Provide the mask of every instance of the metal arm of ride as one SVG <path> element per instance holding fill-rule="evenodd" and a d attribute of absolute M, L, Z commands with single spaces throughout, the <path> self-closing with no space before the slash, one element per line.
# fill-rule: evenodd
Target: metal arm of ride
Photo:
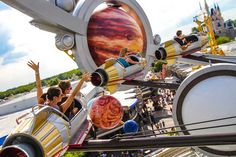
<path fill-rule="evenodd" d="M 150 137 L 140 138 L 118 139 L 108 139 L 94 140 L 84 141 L 84 143 L 80 146 L 74 145 L 70 145 L 69 150 L 76 150 L 89 152 L 104 151 L 111 151 L 132 150 L 146 149 L 155 148 L 160 148 L 181 147 L 200 146 L 221 145 L 225 145 L 236 144 L 236 133 L 231 133 L 233 134 L 222 134 L 200 135 L 192 135 L 178 136 Z"/>
<path fill-rule="evenodd" d="M 30 16 L 36 20 L 41 22 L 51 27 L 55 27 L 55 30 L 59 28 L 66 31 L 73 32 L 84 35 L 86 34 L 86 27 L 87 23 L 81 19 L 75 16 L 73 16 L 69 13 L 52 4 L 45 0 L 1 0 L 1 1 L 14 8 Z"/>
<path fill-rule="evenodd" d="M 127 80 L 121 84 L 125 85 L 129 85 L 142 86 L 155 88 L 159 88 L 172 89 L 179 89 L 177 88 L 181 85 L 180 84 L 172 83 L 165 83 L 150 81 L 133 80 L 132 80 Z"/>

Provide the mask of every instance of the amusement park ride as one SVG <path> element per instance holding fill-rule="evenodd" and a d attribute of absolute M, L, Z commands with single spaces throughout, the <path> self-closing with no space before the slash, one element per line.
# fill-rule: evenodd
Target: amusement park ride
<path fill-rule="evenodd" d="M 118 91 L 120 86 L 131 85 L 148 86 L 154 88 L 167 88 L 177 90 L 174 98 L 173 111 L 175 126 L 180 136 L 157 136 L 141 132 L 118 135 L 110 139 L 96 139 L 86 138 L 93 124 L 101 129 L 112 129 L 120 125 L 123 113 L 120 103 L 112 96 L 101 96 L 88 103 L 81 98 L 76 98 L 74 103 L 81 106 L 79 111 L 72 119 L 68 119 L 63 113 L 48 106 L 38 107 L 33 107 L 30 113 L 17 119 L 18 125 L 7 137 L 0 152 L 0 157 L 50 157 L 61 156 L 67 150 L 96 151 L 108 151 L 131 150 L 154 148 L 185 147 L 191 146 L 209 156 L 236 156 L 236 119 L 235 99 L 236 87 L 236 66 L 234 57 L 195 53 L 207 44 L 207 36 L 196 34 L 188 36 L 193 45 L 183 51 L 173 39 L 160 45 L 160 39 L 158 35 L 153 36 L 150 24 L 141 6 L 134 0 L 10 0 L 0 0 L 8 5 L 32 17 L 31 24 L 43 30 L 55 33 L 56 37 L 55 43 L 57 48 L 68 54 L 78 65 L 80 69 L 91 72 L 93 85 L 102 87 L 112 93 Z M 142 81 L 143 77 L 147 72 L 152 63 L 156 60 L 167 60 L 169 66 L 181 63 L 208 65 L 192 73 L 179 84 L 147 81 Z M 127 67 L 116 59 L 123 47 L 135 52 L 143 52 L 142 56 L 135 54 L 127 56 L 137 62 L 145 60 L 145 64 L 135 64 Z M 97 117 L 95 112 L 102 113 L 106 111 L 110 112 L 105 114 L 107 123 L 99 113 Z M 140 106 L 136 105 L 133 110 L 138 112 Z M 106 6 L 102 9 L 96 10 L 100 5 Z M 91 120 L 86 119 L 89 113 Z M 106 105 L 106 110 L 100 107 Z"/>

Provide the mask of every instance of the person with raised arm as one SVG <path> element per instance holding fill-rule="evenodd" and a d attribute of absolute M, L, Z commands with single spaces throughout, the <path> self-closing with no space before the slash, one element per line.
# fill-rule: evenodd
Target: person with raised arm
<path fill-rule="evenodd" d="M 89 73 L 84 73 L 82 76 L 81 80 L 79 82 L 76 86 L 75 88 L 65 101 L 59 105 L 57 104 L 60 103 L 62 101 L 63 95 L 62 90 L 58 87 L 50 87 L 47 92 L 46 94 L 47 96 L 47 102 L 41 105 L 48 105 L 59 110 L 64 114 L 71 105 L 77 93 L 78 92 L 79 92 L 84 82 L 90 80 L 91 77 Z"/>
<path fill-rule="evenodd" d="M 38 104 L 42 104 L 46 102 L 46 96 L 43 92 L 42 87 L 40 76 L 39 69 L 39 61 L 37 64 L 31 60 L 27 62 L 27 64 L 30 68 L 34 70 L 35 74 L 36 85 L 37 93 L 37 102 Z"/>
<path fill-rule="evenodd" d="M 74 98 L 80 90 L 84 82 L 90 80 L 91 76 L 89 73 L 85 73 L 83 74 L 81 79 L 72 92 L 67 98 L 64 102 L 62 102 L 62 98 L 65 96 L 65 92 L 63 95 L 62 89 L 58 87 L 50 87 L 47 91 L 47 93 L 43 93 L 40 77 L 39 72 L 39 63 L 35 64 L 32 60 L 28 62 L 27 65 L 32 68 L 35 72 L 36 79 L 37 95 L 38 104 L 44 105 L 48 105 L 59 110 L 64 113 L 65 113 L 72 103 L 74 99 Z M 41 98 L 43 97 L 42 96 L 46 97 L 46 100 Z M 72 89 L 71 87 L 68 88 Z M 57 104 L 61 103 L 60 104 L 60 105 Z"/>

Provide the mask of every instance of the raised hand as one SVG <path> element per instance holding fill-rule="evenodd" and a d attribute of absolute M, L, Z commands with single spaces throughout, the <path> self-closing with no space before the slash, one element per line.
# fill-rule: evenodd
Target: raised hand
<path fill-rule="evenodd" d="M 38 104 L 44 104 L 45 100 L 44 101 L 41 97 L 43 94 L 42 86 L 39 72 L 39 61 L 37 64 L 35 63 L 31 60 L 27 62 L 27 65 L 32 69 L 35 71 L 36 86 L 37 90 L 37 98 Z"/>
<path fill-rule="evenodd" d="M 82 79 L 85 79 L 83 80 L 87 81 L 91 80 L 91 74 L 87 72 L 85 72 L 84 74 L 83 72 Z"/>
<path fill-rule="evenodd" d="M 39 61 L 37 64 L 35 63 L 31 60 L 27 62 L 27 65 L 32 69 L 36 72 L 34 73 L 39 73 Z"/>

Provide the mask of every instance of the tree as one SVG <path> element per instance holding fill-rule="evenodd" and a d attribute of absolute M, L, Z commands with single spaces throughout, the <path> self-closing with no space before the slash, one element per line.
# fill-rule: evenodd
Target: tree
<path fill-rule="evenodd" d="M 166 64 L 166 62 L 161 60 L 157 60 L 159 61 L 154 62 L 154 64 L 152 68 L 151 69 L 152 71 L 156 73 L 161 71 L 162 69 L 162 65 L 165 64 Z"/>
<path fill-rule="evenodd" d="M 54 79 L 50 79 L 48 82 L 48 85 L 51 86 L 57 85 L 59 83 L 59 79 L 57 78 L 52 78 Z"/>
<path fill-rule="evenodd" d="M 200 31 L 195 27 L 192 28 L 192 33 L 196 33 Z"/>
<path fill-rule="evenodd" d="M 69 79 L 73 76 L 75 75 L 80 77 L 82 74 L 80 70 L 79 69 L 75 69 L 73 70 L 59 74 L 60 75 L 50 77 L 42 80 L 42 86 L 53 86 L 58 84 L 60 78 L 61 79 Z M 21 93 L 28 92 L 35 88 L 36 86 L 34 81 L 33 83 L 32 83 L 25 85 L 24 85 L 3 91 L 1 92 L 0 90 L 0 99 L 4 99 L 12 95 L 20 94 Z M 76 78 L 75 76 L 74 78 Z"/>
<path fill-rule="evenodd" d="M 224 36 L 221 36 L 217 38 L 216 41 L 218 45 L 230 42 L 232 40 L 228 37 Z"/>
<path fill-rule="evenodd" d="M 233 20 L 234 27 L 236 27 L 236 20 Z"/>
<path fill-rule="evenodd" d="M 47 84 L 46 80 L 42 80 L 41 82 L 43 87 L 46 86 L 47 86 Z"/>

